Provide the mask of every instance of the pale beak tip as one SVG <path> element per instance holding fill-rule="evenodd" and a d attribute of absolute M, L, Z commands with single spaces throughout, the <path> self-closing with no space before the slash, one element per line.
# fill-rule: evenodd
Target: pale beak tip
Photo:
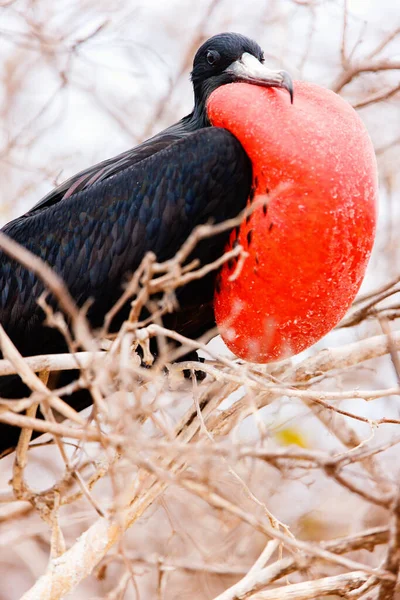
<path fill-rule="evenodd" d="M 292 103 L 293 105 L 294 92 L 294 88 L 292 79 L 288 72 L 284 71 L 282 71 L 282 87 L 283 87 L 289 92 L 291 105 Z"/>

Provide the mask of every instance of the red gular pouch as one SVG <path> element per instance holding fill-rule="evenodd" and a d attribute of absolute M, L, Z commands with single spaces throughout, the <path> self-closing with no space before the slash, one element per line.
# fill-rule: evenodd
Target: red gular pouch
<path fill-rule="evenodd" d="M 313 84 L 295 81 L 293 106 L 286 91 L 243 83 L 235 83 L 219 87 L 210 96 L 207 107 L 211 125 L 225 128 L 238 138 L 252 162 L 253 172 L 253 186 L 249 203 L 257 202 L 256 208 L 231 235 L 227 250 L 239 243 L 248 254 L 240 271 L 236 260 L 226 263 L 218 275 L 214 304 L 216 319 L 221 336 L 231 351 L 245 360 L 261 363 L 282 359 L 303 351 L 329 332 L 342 318 L 354 299 L 363 279 L 374 241 L 377 215 L 377 166 L 371 141 L 361 120 L 349 104 L 333 92 Z"/>

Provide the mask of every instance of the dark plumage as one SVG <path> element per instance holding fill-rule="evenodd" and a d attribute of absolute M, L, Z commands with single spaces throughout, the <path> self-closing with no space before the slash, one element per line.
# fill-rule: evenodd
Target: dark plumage
<path fill-rule="evenodd" d="M 81 306 L 91 297 L 95 300 L 88 314 L 93 327 L 101 325 L 105 313 L 119 297 L 128 274 L 134 272 L 146 252 L 152 250 L 160 261 L 171 258 L 180 247 L 190 231 L 197 225 L 211 219 L 219 222 L 237 214 L 244 205 L 248 194 L 251 171 L 249 162 L 238 141 L 226 130 L 215 128 L 204 128 L 105 180 L 48 206 L 36 209 L 7 225 L 3 231 L 50 264 L 63 278 L 76 302 Z M 34 335 L 44 315 L 36 300 L 44 290 L 43 283 L 23 267 L 0 254 L 1 321 L 18 348 L 26 354 L 35 354 L 42 343 Z M 226 235 L 206 241 L 197 252 L 204 264 L 222 253 Z M 204 295 L 207 302 L 212 298 L 211 288 Z"/>
<path fill-rule="evenodd" d="M 262 66 L 263 54 L 257 43 L 237 34 L 221 34 L 205 42 L 195 56 L 192 74 L 195 102 L 193 112 L 176 124 L 135 148 L 83 171 L 56 188 L 28 212 L 5 226 L 2 231 L 42 258 L 62 276 L 78 305 L 82 306 L 89 298 L 94 299 L 88 314 L 92 327 L 101 326 L 105 314 L 120 296 L 123 284 L 136 268 L 147 251 L 152 250 L 161 262 L 172 257 L 196 225 L 209 221 L 219 222 L 237 215 L 245 205 L 251 188 L 251 164 L 240 143 L 226 130 L 210 127 L 206 111 L 206 101 L 210 93 L 220 85 L 238 80 L 290 88 L 290 82 L 284 72 L 269 71 Z M 65 342 L 58 332 L 43 325 L 44 314 L 36 301 L 44 289 L 40 280 L 5 254 L 0 252 L 0 322 L 24 356 L 66 351 Z M 214 273 L 178 291 L 179 311 L 165 317 L 165 324 L 194 339 L 214 325 L 212 302 L 214 286 Z M 203 265 L 222 255 L 228 237 L 227 232 L 200 244 L 194 253 Z M 22 397 L 29 392 L 17 377 L 0 378 L 0 396 L 12 398 Z M 0 453 L 17 442 L 18 429 L 0 424 Z M 264 80 L 259 74 L 247 76 L 241 57 L 252 57 L 265 72 Z M 66 398 L 74 407 L 81 408 L 91 402 L 86 393 Z M 113 325 L 117 327 L 126 316 L 129 307 L 124 308 Z M 61 379 L 62 384 L 72 375 L 66 372 Z"/>

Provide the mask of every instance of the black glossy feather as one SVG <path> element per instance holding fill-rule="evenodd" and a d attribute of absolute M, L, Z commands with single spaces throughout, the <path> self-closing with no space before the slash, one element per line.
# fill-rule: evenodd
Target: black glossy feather
<path fill-rule="evenodd" d="M 238 141 L 226 130 L 215 128 L 206 128 L 192 134 L 150 157 L 91 187 L 40 210 L 16 219 L 3 228 L 3 232 L 42 258 L 63 277 L 71 293 L 80 306 L 90 297 L 95 300 L 91 313 L 93 325 L 100 325 L 105 312 L 118 297 L 127 275 L 135 270 L 146 252 L 152 250 L 161 262 L 174 255 L 194 227 L 211 219 L 218 223 L 235 215 L 243 208 L 248 195 L 251 168 L 247 157 Z M 44 287 L 36 276 L 0 252 L 0 320 L 21 351 L 30 345 L 28 338 L 43 314 L 36 302 Z M 199 252 L 204 263 L 222 253 L 226 235 L 203 244 Z M 35 350 L 39 340 L 34 340 Z"/>
<path fill-rule="evenodd" d="M 137 147 L 82 171 L 53 190 L 29 211 L 3 228 L 4 232 L 42 258 L 62 276 L 75 300 L 81 307 L 90 297 L 93 301 L 88 313 L 91 324 L 96 327 L 101 325 L 105 314 L 119 297 L 125 281 L 136 269 L 147 251 L 152 250 L 161 262 L 174 255 L 196 225 L 209 221 L 220 222 L 237 215 L 246 205 L 251 183 L 251 164 L 240 143 L 227 131 L 211 127 L 207 114 L 207 98 L 218 86 L 242 79 L 229 67 L 248 53 L 263 63 L 263 53 L 258 44 L 239 34 L 225 33 L 212 37 L 200 47 L 195 56 L 191 75 L 195 101 L 193 111 L 177 123 Z M 57 331 L 44 326 L 44 315 L 36 301 L 43 291 L 43 284 L 30 272 L 0 251 L 0 322 L 24 356 L 66 351 L 65 341 Z M 163 318 L 166 326 L 194 339 L 214 326 L 213 299 L 215 272 L 188 285 L 178 291 L 179 309 Z M 227 232 L 200 243 L 191 258 L 198 257 L 203 265 L 221 256 L 229 235 Z M 17 376 L 0 377 L 0 397 L 21 398 L 30 392 Z M 0 424 L 0 454 L 18 441 L 19 429 Z M 91 400 L 85 389 L 66 399 L 78 410 L 89 404 Z M 63 372 L 57 386 L 65 385 L 76 375 L 72 372 Z M 125 307 L 113 324 L 115 328 L 127 316 L 129 307 Z M 286 80 L 286 89 L 292 89 Z"/>
<path fill-rule="evenodd" d="M 104 160 L 81 171 L 68 179 L 50 192 L 27 212 L 25 216 L 29 216 L 38 212 L 55 204 L 64 198 L 67 198 L 102 181 L 122 172 L 146 158 L 153 155 L 177 141 L 186 135 L 198 129 L 194 127 L 187 129 L 185 121 L 191 119 L 186 118 L 145 142 L 114 157 Z"/>
<path fill-rule="evenodd" d="M 105 314 L 120 296 L 123 284 L 138 266 L 147 251 L 154 251 L 160 261 L 172 258 L 196 225 L 210 221 L 221 222 L 238 214 L 246 204 L 251 182 L 251 164 L 239 142 L 226 129 L 206 128 L 190 134 L 166 148 L 105 180 L 93 184 L 87 189 L 16 219 L 2 229 L 5 233 L 42 258 L 62 276 L 76 302 L 81 306 L 90 298 L 94 300 L 88 314 L 93 327 L 101 326 Z M 43 325 L 44 315 L 36 300 L 44 290 L 42 282 L 33 274 L 0 251 L 0 321 L 20 351 L 25 356 L 66 350 L 65 342 L 58 332 Z M 210 274 L 206 278 L 188 285 L 178 293 L 179 311 L 164 318 L 166 325 L 189 337 L 197 337 L 215 325 L 212 304 L 215 274 Z M 204 265 L 222 255 L 228 236 L 226 232 L 200 243 L 194 254 Z M 0 378 L 0 394 L 4 397 L 22 397 L 27 390 L 12 378 Z M 0 430 L 0 453 L 17 442 L 18 429 L 1 425 Z M 67 400 L 77 408 L 90 404 L 90 398 L 78 395 Z M 127 315 L 127 306 L 113 325 L 118 325 Z"/>

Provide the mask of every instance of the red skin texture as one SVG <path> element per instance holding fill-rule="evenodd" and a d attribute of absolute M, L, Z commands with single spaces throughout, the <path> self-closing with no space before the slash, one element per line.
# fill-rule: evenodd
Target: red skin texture
<path fill-rule="evenodd" d="M 265 200 L 265 206 L 256 208 L 249 219 L 241 224 L 239 233 L 233 231 L 227 250 L 231 248 L 236 238 L 249 254 L 239 275 L 231 281 L 236 265 L 225 264 L 218 277 L 214 301 L 216 319 L 222 338 L 233 353 L 248 361 L 263 363 L 281 359 L 300 352 L 313 344 L 330 331 L 342 318 L 354 299 L 363 279 L 374 241 L 377 212 L 377 170 L 373 147 L 365 127 L 355 111 L 341 98 L 331 91 L 306 82 L 295 82 L 293 106 L 286 91 L 242 83 L 228 84 L 211 93 L 207 107 L 209 118 L 214 126 L 226 128 L 238 138 L 251 160 L 253 167 L 254 200 Z"/>

